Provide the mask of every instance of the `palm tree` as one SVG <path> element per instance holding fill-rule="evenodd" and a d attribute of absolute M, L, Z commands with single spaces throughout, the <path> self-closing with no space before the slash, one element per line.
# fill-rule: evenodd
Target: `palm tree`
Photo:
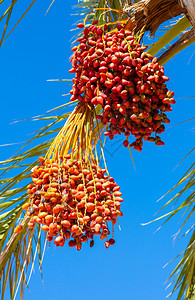
<path fill-rule="evenodd" d="M 16 155 L 5 161 L 1 162 L 2 166 L 2 175 L 0 197 L 1 197 L 0 208 L 0 235 L 1 243 L 0 248 L 1 252 L 0 259 L 0 273 L 2 293 L 2 300 L 3 298 L 9 281 L 11 299 L 14 299 L 20 284 L 23 295 L 26 283 L 26 276 L 29 265 L 31 268 L 31 273 L 36 255 L 38 252 L 40 265 L 40 270 L 42 264 L 41 233 L 40 226 L 34 227 L 32 231 L 28 229 L 27 224 L 29 221 L 29 217 L 24 218 L 22 224 L 22 230 L 19 232 L 14 232 L 15 224 L 19 218 L 22 218 L 22 207 L 28 200 L 27 186 L 30 178 L 30 170 L 36 166 L 38 161 L 38 157 L 46 154 L 53 141 L 53 134 L 60 132 L 61 126 L 56 129 L 55 125 L 71 116 L 71 102 L 60 107 L 55 108 L 52 113 L 37 117 L 40 120 L 47 118 L 51 123 L 45 127 L 40 129 L 32 139 L 27 144 L 42 137 L 46 137 L 47 140 L 22 153 L 23 146 Z M 89 23 L 98 18 L 100 26 L 109 23 L 111 30 L 115 29 L 117 22 L 124 24 L 125 28 L 133 30 L 135 35 L 141 35 L 142 39 L 147 30 L 153 36 L 162 23 L 178 16 L 178 19 L 173 26 L 168 28 L 165 34 L 160 37 L 147 51 L 152 55 L 157 55 L 159 61 L 162 65 L 169 61 L 171 58 L 195 41 L 195 5 L 193 1 L 185 0 L 181 1 L 173 0 L 146 0 L 138 1 L 124 0 L 110 1 L 99 0 L 86 1 L 82 0 L 77 6 L 86 16 Z M 191 228 L 191 238 L 189 243 L 181 255 L 181 259 L 177 266 L 170 276 L 175 282 L 172 293 L 179 288 L 177 300 L 183 299 L 188 300 L 194 299 L 195 291 L 194 285 L 195 281 L 195 231 Z M 180 232 L 184 225 L 193 214 L 194 210 L 194 192 L 190 191 L 194 184 L 194 165 L 193 163 L 180 180 L 168 193 L 178 187 L 182 186 L 179 192 L 163 206 L 163 208 L 187 193 L 186 199 L 173 210 L 157 219 L 166 218 L 166 222 L 181 210 L 186 210 L 186 218 L 178 232 Z M 5 25 L 2 34 L 0 45 L 2 45 L 36 1 L 34 0 L 8 34 L 7 29 L 12 13 L 14 13 L 14 6 L 17 0 L 12 2 L 6 11 L 1 16 L 0 21 L 5 21 Z M 101 134 L 102 127 L 94 132 L 93 142 L 95 143 Z M 13 177 L 7 178 L 6 174 L 12 169 L 17 170 L 17 175 Z M 58 110 L 69 107 L 70 112 L 57 114 Z M 74 139 L 69 146 L 74 148 Z M 33 162 L 27 162 L 29 158 L 33 159 Z M 176 42 L 171 42 L 177 38 Z M 18 188 L 18 182 L 21 182 Z"/>

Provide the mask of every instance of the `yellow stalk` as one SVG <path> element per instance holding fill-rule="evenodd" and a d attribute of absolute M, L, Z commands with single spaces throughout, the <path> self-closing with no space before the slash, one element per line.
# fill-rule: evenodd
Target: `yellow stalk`
<path fill-rule="evenodd" d="M 79 126 L 78 127 L 79 123 L 79 117 L 81 116 L 77 115 L 75 119 L 75 124 L 74 124 L 72 129 L 71 127 L 68 133 L 70 134 L 69 139 L 67 133 L 66 136 L 67 142 L 66 144 L 64 140 L 64 145 L 62 149 L 62 153 L 64 152 L 65 156 L 68 153 L 72 145 L 72 147 L 71 156 L 73 160 L 73 158 L 75 147 L 75 143 L 76 143 L 78 139 L 77 134 Z M 65 148 L 65 152 L 63 149 L 63 148 Z"/>
<path fill-rule="evenodd" d="M 84 114 L 83 114 L 81 119 L 79 120 L 78 121 L 76 128 L 75 135 L 74 133 L 74 138 L 72 144 L 72 154 L 73 156 L 75 151 L 78 152 L 77 146 L 76 146 L 78 142 L 79 144 L 79 138 L 78 138 L 81 132 L 82 135 L 83 128 L 83 124 L 85 119 L 85 115 L 86 115 L 84 111 Z M 82 150 L 83 146 L 83 140 L 80 139 L 80 147 Z"/>
<path fill-rule="evenodd" d="M 126 24 L 127 23 L 129 19 L 123 19 L 123 20 L 112 22 L 106 23 L 106 25 L 110 25 L 121 24 Z M 117 31 L 119 29 L 114 29 L 108 32 L 111 32 L 109 33 Z M 105 25 L 99 25 L 96 27 L 102 27 Z"/>
<path fill-rule="evenodd" d="M 87 14 L 85 18 L 83 24 L 84 22 L 84 27 L 85 25 L 85 24 L 87 20 L 87 19 L 89 16 L 91 14 L 98 10 L 104 10 L 108 12 L 113 11 L 119 13 L 120 15 L 124 15 L 125 13 L 123 11 L 115 9 L 109 8 L 95 8 L 94 10 Z M 113 23 L 113 24 L 118 23 L 118 21 L 114 22 Z"/>
<path fill-rule="evenodd" d="M 105 168 L 108 175 L 109 177 L 109 174 L 106 163 L 104 154 L 103 147 L 101 140 L 100 132 L 98 129 L 98 134 L 100 143 L 102 156 L 104 161 Z M 97 127 L 97 129 L 99 125 L 97 120 L 97 116 L 95 115 Z"/>

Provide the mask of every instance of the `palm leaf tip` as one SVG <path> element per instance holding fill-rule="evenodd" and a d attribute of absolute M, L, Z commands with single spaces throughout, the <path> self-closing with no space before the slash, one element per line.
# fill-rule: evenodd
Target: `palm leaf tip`
<path fill-rule="evenodd" d="M 22 230 L 19 232 L 11 234 L 11 236 L 7 242 L 7 243 L 0 255 L 0 284 L 2 293 L 1 294 L 1 299 L 5 299 L 4 298 L 6 291 L 6 286 L 9 285 L 10 291 L 10 296 L 12 300 L 15 299 L 20 287 L 21 295 L 24 295 L 25 286 L 28 286 L 29 279 L 27 279 L 28 273 L 30 278 L 34 263 L 37 253 L 37 248 L 39 248 L 39 257 L 42 250 L 40 237 L 41 231 L 39 226 L 30 231 L 27 226 L 29 219 L 28 217 L 23 223 Z M 29 272 L 29 266 L 32 265 L 30 273 Z M 36 248 L 35 253 L 32 249 Z M 43 261 L 40 258 L 39 261 Z"/>
<path fill-rule="evenodd" d="M 166 195 L 175 190 L 177 191 L 174 197 L 171 198 L 161 209 L 165 208 L 172 203 L 174 203 L 176 207 L 169 212 L 154 220 L 155 221 L 165 218 L 164 224 L 179 213 L 181 214 L 183 212 L 182 218 L 184 219 L 179 229 L 174 238 L 174 239 L 181 233 L 185 226 L 189 226 L 189 219 L 194 215 L 195 207 L 195 194 L 194 190 L 195 180 L 195 164 L 194 162 L 178 182 Z M 177 258 L 183 256 L 179 262 L 168 279 L 168 280 L 172 282 L 168 286 L 174 284 L 172 291 L 170 295 L 178 291 L 177 300 L 185 299 L 186 300 L 194 300 L 195 290 L 195 235 L 195 231 L 192 232 L 191 238 L 187 247 L 181 254 L 176 257 Z M 194 224 L 187 230 L 183 236 L 183 237 L 190 233 L 194 229 Z M 183 203 L 181 200 L 183 196 L 184 198 Z M 192 153 L 193 149 L 189 152 Z"/>
<path fill-rule="evenodd" d="M 6 24 L 5 24 L 1 39 L 0 44 L 0 48 L 2 45 L 7 39 L 17 26 L 28 12 L 34 4 L 36 1 L 37 0 L 33 0 L 32 2 L 25 11 L 13 27 L 7 35 L 5 38 L 5 35 L 8 27 L 8 23 L 9 23 L 13 8 L 14 8 L 14 6 L 18 0 L 13 0 L 10 6 L 9 7 L 3 14 L 0 18 L 0 21 L 2 21 L 5 16 L 8 15 L 6 20 Z"/>
<path fill-rule="evenodd" d="M 177 300 L 185 299 L 186 300 L 194 300 L 195 292 L 195 239 L 195 231 L 194 231 L 191 237 L 190 241 L 186 250 L 182 253 L 179 255 L 183 257 L 182 258 L 170 276 L 168 280 L 172 280 L 171 284 L 170 285 L 174 283 L 174 286 L 172 292 L 168 295 L 171 295 L 179 289 L 178 293 Z"/>

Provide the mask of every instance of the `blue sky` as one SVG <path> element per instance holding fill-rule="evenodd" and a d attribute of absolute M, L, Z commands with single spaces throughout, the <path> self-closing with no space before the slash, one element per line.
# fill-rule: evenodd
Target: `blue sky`
<path fill-rule="evenodd" d="M 106 145 L 105 154 L 110 174 L 121 187 L 124 200 L 122 207 L 124 217 L 120 219 L 121 232 L 116 226 L 115 245 L 106 250 L 102 241 L 98 240 L 92 249 L 86 244 L 79 253 L 66 245 L 62 248 L 47 247 L 43 264 L 44 287 L 37 267 L 29 285 L 30 290 L 26 289 L 25 300 L 40 299 L 66 299 L 70 298 L 84 300 L 109 299 L 164 300 L 170 289 L 166 292 L 164 283 L 170 274 L 176 263 L 169 264 L 164 270 L 163 266 L 186 247 L 188 239 L 182 239 L 173 244 L 173 236 L 179 228 L 181 215 L 168 223 L 160 231 L 155 232 L 162 223 L 161 221 L 142 227 L 141 223 L 147 222 L 153 219 L 155 214 L 168 198 L 155 202 L 177 182 L 191 164 L 194 154 L 175 169 L 178 164 L 193 147 L 195 125 L 193 120 L 173 127 L 181 121 L 194 117 L 193 112 L 195 107 L 193 98 L 187 98 L 194 96 L 194 46 L 192 45 L 179 54 L 165 65 L 165 75 L 169 77 L 168 88 L 175 92 L 176 103 L 173 107 L 173 111 L 167 114 L 172 123 L 166 125 L 166 130 L 161 136 L 166 146 L 158 147 L 151 143 L 145 143 L 141 153 L 133 151 L 136 170 L 134 170 L 128 150 L 121 146 L 115 153 L 115 150 L 120 142 L 120 138 Z M 47 15 L 45 13 L 52 0 L 38 1 L 4 44 L 0 50 L 1 110 L 1 116 L 0 120 L 1 132 L 0 144 L 18 143 L 27 140 L 33 132 L 47 123 L 29 121 L 10 124 L 16 120 L 28 118 L 43 113 L 49 109 L 63 104 L 70 99 L 61 96 L 70 90 L 68 83 L 60 82 L 46 82 L 50 78 L 72 78 L 68 72 L 71 67 L 69 60 L 71 53 L 71 39 L 75 33 L 73 23 L 78 20 L 78 16 L 72 16 L 75 11 L 71 8 L 78 1 L 56 1 Z M 19 145 L 4 147 L 0 147 L 0 160 L 6 159 L 18 149 Z M 18 3 L 12 25 L 20 15 L 21 7 Z"/>

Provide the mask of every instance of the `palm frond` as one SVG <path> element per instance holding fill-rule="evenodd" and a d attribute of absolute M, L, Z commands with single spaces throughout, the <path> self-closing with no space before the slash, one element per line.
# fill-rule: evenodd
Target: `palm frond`
<path fill-rule="evenodd" d="M 166 193 L 162 198 L 166 196 L 170 193 L 179 188 L 180 188 L 178 192 L 168 201 L 166 203 L 160 210 L 160 211 L 171 204 L 174 204 L 175 208 L 167 213 L 159 217 L 152 221 L 153 222 L 161 219 L 166 218 L 164 222 L 161 227 L 178 213 L 182 214 L 183 211 L 182 219 L 183 217 L 184 219 L 179 229 L 174 238 L 176 238 L 181 232 L 184 226 L 188 226 L 190 217 L 192 223 L 192 216 L 194 216 L 195 208 L 195 189 L 194 191 L 195 183 L 195 162 L 191 166 L 182 177 L 175 186 Z M 173 279 L 169 286 L 175 282 L 174 287 L 170 295 L 179 289 L 177 300 L 185 299 L 192 300 L 195 294 L 195 230 L 192 235 L 189 243 L 185 251 L 176 257 L 182 256 L 182 258 L 170 276 L 168 280 Z M 191 230 L 189 228 L 183 236 L 186 236 Z M 189 152 L 192 153 L 195 149 L 195 147 Z M 194 224 L 190 227 L 194 228 Z M 180 200 L 184 197 L 183 201 Z M 148 224 L 152 222 L 146 223 Z"/>
<path fill-rule="evenodd" d="M 46 114 L 32 118 L 33 121 L 38 120 L 52 121 L 49 124 L 41 128 L 35 132 L 33 137 L 10 158 L 0 162 L 1 167 L 0 194 L 0 253 L 0 273 L 1 299 L 4 299 L 7 284 L 10 288 L 10 294 L 11 300 L 14 300 L 20 286 L 21 295 L 23 295 L 24 288 L 28 281 L 27 278 L 28 268 L 31 264 L 33 268 L 35 255 L 38 253 L 40 265 L 42 260 L 41 255 L 42 250 L 41 243 L 41 235 L 39 226 L 32 230 L 28 229 L 27 224 L 29 220 L 28 218 L 24 217 L 22 207 L 24 203 L 28 201 L 27 186 L 30 181 L 31 169 L 36 165 L 38 156 L 45 155 L 55 136 L 54 135 L 61 130 L 61 127 L 57 126 L 59 122 L 64 121 L 68 117 L 70 113 L 65 113 L 61 115 L 57 115 L 49 116 L 47 112 Z M 18 221 L 23 223 L 23 230 L 18 233 L 14 233 L 14 229 Z M 40 143 L 36 146 L 29 148 L 31 142 L 38 141 L 46 136 L 50 138 L 45 141 Z M 71 106 L 72 103 L 62 105 L 65 109 L 67 105 Z M 13 170 L 17 171 L 15 175 L 13 177 Z M 59 110 L 59 107 L 54 110 Z M 34 249 L 36 249 L 34 254 Z"/>
<path fill-rule="evenodd" d="M 87 23 L 91 24 L 93 21 L 97 19 L 99 21 L 98 25 L 102 26 L 105 24 L 109 24 L 111 30 L 115 28 L 115 25 L 111 23 L 119 22 L 117 21 L 121 20 L 126 19 L 127 22 L 129 16 L 128 12 L 125 11 L 126 6 L 132 3 L 132 1 L 116 0 L 118 1 L 95 0 L 87 1 L 83 0 L 79 0 L 80 3 L 73 8 L 79 9 L 79 13 L 78 14 L 83 17 L 77 22 L 84 22 L 84 21 L 87 15 Z M 74 37 L 76 37 L 82 33 L 80 32 Z"/>
<path fill-rule="evenodd" d="M 4 299 L 5 294 L 7 285 L 9 284 L 10 299 L 12 300 L 15 299 L 20 287 L 21 295 L 20 299 L 22 299 L 22 294 L 23 296 L 25 286 L 27 285 L 28 279 L 27 277 L 29 273 L 28 268 L 31 264 L 33 268 L 33 263 L 37 255 L 38 249 L 39 249 L 38 255 L 40 256 L 42 251 L 41 246 L 41 231 L 39 226 L 38 226 L 32 230 L 27 229 L 27 224 L 24 225 L 23 231 L 18 234 L 14 234 L 11 231 L 11 236 L 5 248 L 1 254 L 0 260 L 1 264 L 0 271 L 0 279 L 1 299 Z M 41 260 L 39 258 L 39 263 L 41 269 Z M 35 247 L 35 253 L 33 250 Z"/>
<path fill-rule="evenodd" d="M 9 32 L 5 38 L 5 34 L 6 34 L 10 19 L 14 9 L 16 8 L 16 4 L 18 0 L 12 0 L 11 4 L 8 7 L 2 14 L 0 17 L 0 22 L 4 20 L 5 17 L 6 19 L 5 24 L 3 30 L 0 41 L 0 48 L 2 45 L 10 35 L 17 26 L 22 20 L 35 3 L 36 1 L 37 0 L 33 0 L 31 3 L 23 13 L 19 19 Z M 46 12 L 46 15 L 54 3 L 56 1 L 54 0 L 53 0 L 49 6 Z M 0 6 L 1 4 L 6 2 L 6 0 L 1 0 L 0 2 Z M 7 2 L 8 4 L 8 1 Z"/>
<path fill-rule="evenodd" d="M 179 212 L 180 212 L 184 209 L 188 208 L 188 209 L 192 208 L 192 210 L 194 209 L 195 197 L 195 193 L 193 189 L 195 184 L 195 164 L 194 162 L 191 166 L 182 177 L 174 187 L 168 191 L 165 195 L 161 197 L 158 201 L 162 199 L 162 198 L 166 196 L 173 191 L 178 187 L 182 186 L 182 184 L 185 186 L 181 187 L 180 191 L 175 194 L 171 199 L 164 204 L 158 212 L 159 212 L 166 207 L 172 203 L 176 203 L 180 200 L 181 196 L 186 197 L 184 201 L 180 204 L 179 203 L 178 207 L 171 211 L 147 223 L 142 224 L 142 225 L 146 225 L 151 223 L 162 219 L 168 217 L 164 222 L 163 225 L 169 220 L 173 217 Z"/>
<path fill-rule="evenodd" d="M 167 45 L 175 38 L 185 30 L 190 27 L 191 27 L 191 25 L 188 19 L 184 16 L 179 20 L 177 21 L 175 25 L 174 25 L 160 38 L 155 43 L 148 51 L 153 56 L 160 51 Z"/>
<path fill-rule="evenodd" d="M 13 7 L 14 2 L 13 0 L 8 10 L 10 12 L 8 12 L 6 21 L 2 35 L 0 43 L 0 47 L 1 46 L 6 32 L 8 25 L 11 15 Z M 3 15 L 1 18 L 2 20 Z"/>
<path fill-rule="evenodd" d="M 81 16 L 81 20 L 77 21 L 79 22 L 82 21 L 80 22 L 84 21 L 85 16 L 90 13 L 89 18 L 88 16 L 88 21 L 92 23 L 92 22 L 94 18 L 95 12 L 93 13 L 91 13 L 94 9 L 98 7 L 99 0 L 93 0 L 89 1 L 85 0 L 80 0 L 78 4 L 74 6 L 75 11 L 76 10 L 78 9 L 78 13 L 75 13 Z"/>
<path fill-rule="evenodd" d="M 168 48 L 159 58 L 159 62 L 164 65 L 167 62 L 173 57 L 184 49 L 189 46 L 195 42 L 195 33 L 193 28 L 191 28 L 191 29 L 183 34 L 182 35 L 178 41 L 177 41 Z"/>
<path fill-rule="evenodd" d="M 2 15 L 0 18 L 0 22 L 7 16 L 6 22 L 4 28 L 1 39 L 0 44 L 0 48 L 2 45 L 9 36 L 21 21 L 31 8 L 34 4 L 36 1 L 37 0 L 33 0 L 32 2 L 24 12 L 22 15 L 10 31 L 7 35 L 5 38 L 5 36 L 6 30 L 7 32 L 8 23 L 9 23 L 12 12 L 15 5 L 18 0 L 12 0 L 12 2 L 8 8 Z M 4 2 L 5 0 L 0 3 L 0 4 Z"/>
<path fill-rule="evenodd" d="M 169 286 L 173 284 L 174 282 L 174 286 L 172 292 L 168 295 L 171 296 L 178 288 L 179 290 L 179 294 L 178 292 L 177 300 L 185 299 L 186 300 L 193 300 L 195 295 L 195 230 L 192 235 L 189 243 L 186 250 L 178 256 L 182 256 L 182 258 L 168 279 L 169 280 L 173 279 Z"/>

